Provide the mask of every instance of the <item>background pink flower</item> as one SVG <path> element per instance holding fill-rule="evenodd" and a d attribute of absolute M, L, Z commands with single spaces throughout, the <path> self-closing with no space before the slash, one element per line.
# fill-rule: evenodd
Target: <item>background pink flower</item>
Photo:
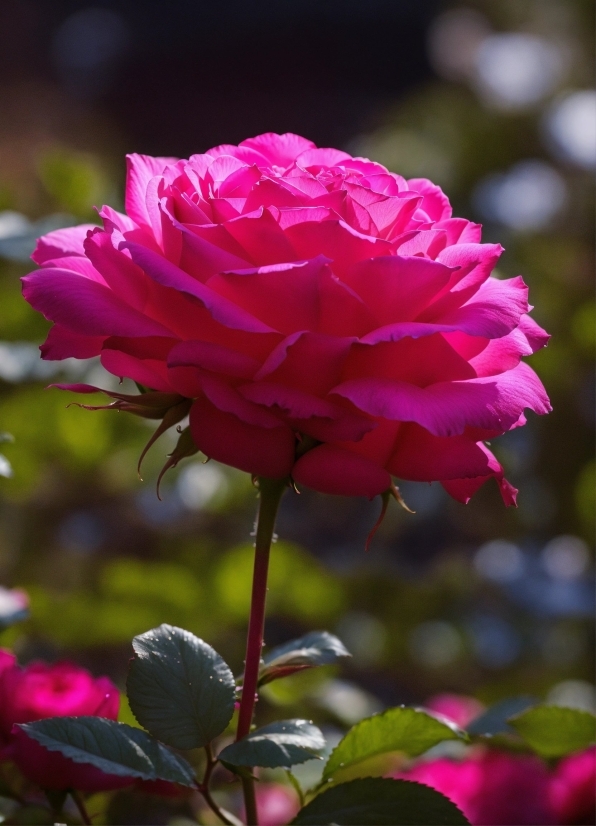
<path fill-rule="evenodd" d="M 550 803 L 558 822 L 565 824 L 593 824 L 596 819 L 596 746 L 583 752 L 566 757 L 558 765 L 551 780 L 549 789 Z"/>
<path fill-rule="evenodd" d="M 85 226 L 53 232 L 41 239 L 33 257 L 41 268 L 24 279 L 24 297 L 55 324 L 41 350 L 46 360 L 100 355 L 103 366 L 115 375 L 128 377 L 157 392 L 145 402 L 166 409 L 168 426 L 184 418 L 191 398 L 190 428 L 195 445 L 207 455 L 248 472 L 278 478 L 291 474 L 297 482 L 327 493 L 374 496 L 390 488 L 391 475 L 417 481 L 440 480 L 450 494 L 464 503 L 488 478 L 496 478 L 506 505 L 515 503 L 515 491 L 504 478 L 502 467 L 483 442 L 525 423 L 524 409 L 545 414 L 550 408 L 542 383 L 520 359 L 545 345 L 548 337 L 528 316 L 527 288 L 520 277 L 501 281 L 490 275 L 503 249 L 497 244 L 481 244 L 480 226 L 453 216 L 447 196 L 427 179 L 406 180 L 376 163 L 333 149 L 320 149 L 300 136 L 267 134 L 182 160 L 129 155 L 125 215 L 104 206 L 100 212 L 104 228 Z M 89 393 L 93 388 L 78 385 L 71 389 Z M 117 407 L 131 402 L 119 396 Z"/>
<path fill-rule="evenodd" d="M 95 678 L 87 671 L 69 662 L 62 662 L 51 665 L 41 662 L 34 662 L 24 668 L 20 667 L 12 655 L 2 652 L 5 658 L 12 658 L 11 666 L 0 671 L 0 735 L 8 739 L 14 723 L 24 723 L 54 716 L 71 716 L 92 715 L 117 720 L 120 699 L 118 688 L 106 677 Z"/>
<path fill-rule="evenodd" d="M 11 758 L 26 778 L 44 789 L 65 791 L 71 789 L 87 792 L 107 791 L 128 786 L 135 782 L 134 779 L 105 773 L 93 766 L 82 763 L 77 763 L 55 751 L 50 751 L 31 738 L 20 727 L 14 726 L 11 750 Z"/>
<path fill-rule="evenodd" d="M 17 725 L 55 716 L 97 716 L 117 720 L 120 700 L 119 690 L 107 677 L 94 678 L 89 672 L 68 662 L 62 662 L 52 665 L 37 661 L 24 668 L 20 667 L 13 655 L 5 651 L 0 651 L 0 759 L 12 759 L 29 780 L 49 789 L 76 788 L 87 791 L 96 791 L 128 785 L 132 780 L 106 775 L 93 767 L 75 763 L 56 752 L 50 752 L 25 734 Z"/>
<path fill-rule="evenodd" d="M 546 765 L 535 756 L 516 756 L 488 749 L 461 761 L 456 761 L 446 758 L 420 763 L 399 776 L 428 785 L 447 796 L 462 810 L 473 826 L 547 826 L 556 822 L 548 803 L 549 776 Z"/>
<path fill-rule="evenodd" d="M 441 715 L 447 718 L 461 728 L 465 728 L 470 722 L 481 714 L 485 708 L 482 703 L 472 696 L 446 693 L 432 696 L 424 702 L 424 707 L 430 711 Z"/>
<path fill-rule="evenodd" d="M 274 783 L 259 783 L 256 788 L 256 792 L 259 816 L 259 822 L 264 826 L 282 826 L 292 820 L 298 812 L 299 804 L 296 793 L 286 786 Z"/>

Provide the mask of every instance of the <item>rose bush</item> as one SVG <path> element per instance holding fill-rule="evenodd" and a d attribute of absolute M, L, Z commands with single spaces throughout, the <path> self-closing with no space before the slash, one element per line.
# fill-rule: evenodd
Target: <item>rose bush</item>
<path fill-rule="evenodd" d="M 333 149 L 320 149 L 300 136 L 265 134 L 233 146 L 220 146 L 186 160 L 129 155 L 124 215 L 106 206 L 99 211 L 104 228 L 87 225 L 53 232 L 40 239 L 33 258 L 41 268 L 24 278 L 24 297 L 55 324 L 41 349 L 44 359 L 100 357 L 105 368 L 116 376 L 127 377 L 154 391 L 142 397 L 116 395 L 116 406 L 165 421 L 160 431 L 189 415 L 193 449 L 250 473 L 275 478 L 288 476 L 323 493 L 373 496 L 389 489 L 392 475 L 406 480 L 439 481 L 453 497 L 465 503 L 487 479 L 496 478 L 506 505 L 514 504 L 516 491 L 503 477 L 503 468 L 483 442 L 525 423 L 524 409 L 543 415 L 551 408 L 540 380 L 521 359 L 545 345 L 548 336 L 528 315 L 527 289 L 521 277 L 501 281 L 491 274 L 503 249 L 497 244 L 481 244 L 481 226 L 453 216 L 447 196 L 427 179 L 405 180 L 376 163 Z M 88 385 L 70 385 L 73 390 L 92 392 Z"/>
<path fill-rule="evenodd" d="M 98 716 L 116 720 L 118 715 L 120 700 L 119 690 L 107 677 L 95 678 L 87 671 L 66 661 L 51 665 L 41 662 L 35 662 L 24 668 L 19 666 L 13 654 L 0 649 L 0 760 L 11 759 L 27 779 L 47 789 L 61 789 L 76 788 L 88 791 L 111 789 L 130 784 L 132 780 L 105 774 L 91 766 L 78 764 L 60 754 L 49 751 L 27 736 L 17 725 L 55 716 Z"/>

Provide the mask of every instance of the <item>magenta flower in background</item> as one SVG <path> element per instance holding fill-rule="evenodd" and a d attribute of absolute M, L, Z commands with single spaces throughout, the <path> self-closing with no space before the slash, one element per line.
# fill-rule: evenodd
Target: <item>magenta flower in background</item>
<path fill-rule="evenodd" d="M 473 697 L 465 695 L 445 693 L 431 696 L 424 704 L 424 708 L 433 713 L 438 714 L 446 718 L 461 728 L 466 728 L 468 724 L 482 713 L 485 708 L 482 703 Z"/>
<path fill-rule="evenodd" d="M 299 803 L 296 793 L 286 786 L 274 783 L 258 783 L 256 791 L 260 821 L 261 826 L 281 826 L 292 821 L 299 809 Z"/>
<path fill-rule="evenodd" d="M 556 823 L 548 807 L 548 793 L 549 777 L 547 767 L 539 758 L 532 756 L 515 756 L 502 752 L 486 750 L 459 762 L 446 758 L 420 763 L 399 776 L 431 786 L 445 795 L 461 809 L 473 826 L 546 826 Z"/>
<path fill-rule="evenodd" d="M 13 736 L 10 756 L 24 776 L 44 789 L 64 791 L 75 789 L 85 792 L 107 791 L 125 787 L 135 783 L 134 779 L 105 773 L 89 764 L 77 763 L 57 752 L 50 751 L 31 738 L 21 729 L 16 726 L 13 729 Z"/>
<path fill-rule="evenodd" d="M 444 794 L 462 810 L 473 826 L 536 826 L 593 824 L 596 799 L 596 750 L 591 749 L 563 759 L 553 771 L 536 756 L 510 754 L 493 750 L 477 750 L 464 760 L 458 761 L 445 758 L 419 763 L 396 777 L 419 782 L 429 786 Z"/>
<path fill-rule="evenodd" d="M 77 788 L 86 791 L 97 791 L 127 785 L 132 781 L 125 778 L 106 775 L 91 766 L 77 764 L 57 753 L 49 751 L 27 736 L 16 724 L 57 716 L 97 716 L 117 720 L 120 700 L 119 690 L 107 677 L 94 678 L 89 672 L 68 662 L 51 665 L 37 661 L 24 668 L 19 666 L 14 655 L 0 649 L 0 759 L 12 759 L 26 777 L 44 788 L 55 789 Z"/>
<path fill-rule="evenodd" d="M 596 747 L 592 747 L 586 751 L 568 756 L 561 761 L 556 768 L 550 784 L 549 791 L 550 804 L 558 823 L 569 824 L 593 824 L 596 820 Z"/>
<path fill-rule="evenodd" d="M 290 474 L 297 482 L 326 493 L 373 496 L 389 489 L 392 475 L 408 480 L 439 481 L 453 497 L 465 503 L 486 480 L 495 477 L 506 505 L 514 504 L 516 493 L 484 441 L 524 424 L 526 408 L 543 415 L 551 408 L 538 376 L 521 359 L 547 344 L 548 335 L 530 318 L 526 285 L 520 277 L 502 281 L 491 275 L 503 248 L 481 242 L 481 226 L 453 216 L 448 198 L 427 179 L 406 180 L 376 163 L 333 149 L 320 149 L 299 135 L 264 134 L 235 146 L 223 145 L 186 160 L 129 155 L 124 216 L 105 205 L 100 211 L 103 229 L 88 225 L 53 232 L 40 239 L 33 258 L 41 268 L 24 278 L 24 297 L 55 324 L 41 349 L 44 359 L 100 357 L 106 370 L 157 391 L 141 403 L 116 393 L 116 406 L 175 424 L 189 412 L 193 444 L 206 455 L 250 473 L 280 479 Z M 73 385 L 71 389 L 90 393 L 89 385 Z"/>

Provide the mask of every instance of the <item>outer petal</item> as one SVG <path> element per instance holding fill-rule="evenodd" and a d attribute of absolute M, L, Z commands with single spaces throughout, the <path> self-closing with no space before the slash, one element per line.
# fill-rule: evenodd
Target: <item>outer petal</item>
<path fill-rule="evenodd" d="M 35 263 L 42 265 L 49 260 L 70 256 L 85 256 L 83 244 L 88 232 L 97 228 L 95 224 L 83 224 L 75 227 L 60 229 L 50 232 L 38 239 L 36 248 L 31 257 Z"/>
<path fill-rule="evenodd" d="M 143 311 L 146 307 L 150 289 L 151 282 L 139 267 L 126 255 L 114 247 L 112 237 L 105 231 L 97 229 L 84 241 L 85 252 L 89 260 L 101 275 L 115 295 L 137 310 Z"/>
<path fill-rule="evenodd" d="M 352 347 L 343 369 L 344 381 L 349 379 L 378 377 L 407 382 L 422 388 L 438 382 L 459 381 L 476 378 L 476 373 L 467 360 L 440 334 L 417 338 L 406 337 L 396 342 L 384 342 L 374 345 L 365 345 L 358 343 Z"/>
<path fill-rule="evenodd" d="M 466 304 L 454 310 L 437 314 L 436 319 L 439 323 L 451 325 L 472 335 L 484 336 L 490 338 L 497 338 L 507 334 L 517 326 L 522 315 L 526 314 L 529 309 L 527 300 L 528 290 L 521 276 L 503 281 L 493 278 L 487 280 Z M 430 320 L 431 312 L 429 309 L 424 315 L 425 320 Z"/>
<path fill-rule="evenodd" d="M 437 255 L 437 260 L 447 266 L 459 269 L 454 273 L 449 287 L 450 291 L 438 295 L 436 300 L 430 307 L 431 317 L 435 317 L 439 314 L 460 306 L 475 293 L 479 286 L 487 280 L 490 275 L 503 251 L 502 245 L 496 244 L 460 243 L 447 247 Z M 419 320 L 429 320 L 425 317 Z"/>
<path fill-rule="evenodd" d="M 449 218 L 435 223 L 434 228 L 438 230 L 444 230 L 447 234 L 448 240 L 448 244 L 451 245 L 458 243 L 481 243 L 481 225 L 469 221 L 463 218 Z"/>
<path fill-rule="evenodd" d="M 423 195 L 423 202 L 421 207 L 431 220 L 435 221 L 439 221 L 450 218 L 452 213 L 451 206 L 447 197 L 440 188 L 429 180 L 424 178 L 408 179 L 408 185 L 409 189 Z"/>
<path fill-rule="evenodd" d="M 416 421 L 436 436 L 452 436 L 462 434 L 467 426 L 507 431 L 516 423 L 526 407 L 539 414 L 548 413 L 551 408 L 543 386 L 534 372 L 525 363 L 520 363 L 517 368 L 499 376 L 455 382 L 441 382 L 422 388 L 402 382 L 371 378 L 358 379 L 346 382 L 331 391 L 347 398 L 360 409 L 369 414 L 399 421 Z"/>
<path fill-rule="evenodd" d="M 202 341 L 194 341 L 181 342 L 172 349 L 168 357 L 168 366 L 173 367 L 194 366 L 222 375 L 244 379 L 252 378 L 261 365 L 257 360 L 246 354 L 221 345 Z"/>
<path fill-rule="evenodd" d="M 522 356 L 530 355 L 546 345 L 550 336 L 535 323 L 528 315 L 524 315 L 520 320 L 519 326 L 506 336 L 488 341 L 483 349 L 469 358 L 469 363 L 478 377 L 495 375 L 514 368 L 519 362 Z"/>
<path fill-rule="evenodd" d="M 456 500 L 467 505 L 471 498 L 477 491 L 483 485 L 492 477 L 485 476 L 474 479 L 466 479 L 443 481 L 442 484 L 445 490 Z M 504 503 L 507 507 L 516 506 L 516 498 L 519 491 L 502 477 L 495 475 L 496 480 Z"/>
<path fill-rule="evenodd" d="M 295 481 L 320 492 L 338 495 L 353 496 L 364 496 L 372 498 L 388 489 L 391 484 L 391 478 L 387 471 L 365 457 L 328 444 L 323 444 L 305 453 L 296 463 L 291 474 Z"/>
<path fill-rule="evenodd" d="M 86 359 L 99 355 L 105 336 L 90 336 L 73 332 L 56 323 L 50 330 L 44 343 L 40 347 L 41 355 L 44 360 L 61 360 L 67 358 L 72 358 Z"/>
<path fill-rule="evenodd" d="M 107 371 L 120 378 L 129 378 L 150 389 L 170 393 L 175 392 L 167 377 L 167 369 L 165 363 L 154 360 L 137 358 L 128 354 L 116 350 L 104 349 L 101 354 L 101 363 Z"/>
<path fill-rule="evenodd" d="M 193 440 L 199 449 L 207 456 L 252 474 L 281 479 L 290 473 L 294 457 L 294 436 L 289 427 L 282 425 L 267 429 L 248 424 L 239 420 L 234 414 L 223 412 L 217 408 L 204 396 L 194 402 L 190 412 L 190 426 Z"/>
<path fill-rule="evenodd" d="M 401 425 L 393 454 L 386 467 L 390 473 L 403 479 L 414 481 L 432 481 L 457 479 L 502 474 L 502 467 L 488 449 L 481 443 L 475 442 L 466 435 L 443 437 L 435 436 L 418 424 L 410 423 Z"/>
<path fill-rule="evenodd" d="M 369 418 L 352 412 L 336 404 L 290 387 L 266 382 L 255 382 L 238 387 L 238 391 L 246 398 L 258 404 L 278 411 L 294 430 L 310 435 L 321 441 L 357 441 L 376 426 L 375 422 Z"/>
<path fill-rule="evenodd" d="M 77 276 L 65 270 L 48 268 L 31 273 L 22 279 L 24 298 L 49 320 L 57 322 L 73 332 L 84 335 L 99 336 L 117 335 L 130 336 L 168 336 L 169 332 L 165 327 L 131 308 L 117 297 L 107 287 L 83 277 Z"/>

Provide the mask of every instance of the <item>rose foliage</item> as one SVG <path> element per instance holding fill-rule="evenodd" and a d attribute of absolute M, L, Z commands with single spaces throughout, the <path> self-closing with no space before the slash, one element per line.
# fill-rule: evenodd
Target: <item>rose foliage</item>
<path fill-rule="evenodd" d="M 549 336 L 529 317 L 528 291 L 521 277 L 501 281 L 492 273 L 503 248 L 481 241 L 481 226 L 453 216 L 446 194 L 426 179 L 405 180 L 377 163 L 333 149 L 321 149 L 298 135 L 264 134 L 235 146 L 223 145 L 185 160 L 129 155 L 124 215 L 105 205 L 99 212 L 104 227 L 88 225 L 52 232 L 40 239 L 33 258 L 41 268 L 24 278 L 24 297 L 55 324 L 41 348 L 44 359 L 100 357 L 104 367 L 118 377 L 127 377 L 153 392 L 135 396 L 113 393 L 114 407 L 163 421 L 158 433 L 190 415 L 190 427 L 170 462 L 196 451 L 250 473 L 279 479 L 287 477 L 324 493 L 373 496 L 391 489 L 391 476 L 418 481 L 440 481 L 452 496 L 465 503 L 488 478 L 495 477 L 506 505 L 514 504 L 516 492 L 484 442 L 525 423 L 525 409 L 544 415 L 551 407 L 537 375 L 521 359 L 544 346 Z M 93 392 L 89 385 L 69 385 L 78 392 Z"/>

